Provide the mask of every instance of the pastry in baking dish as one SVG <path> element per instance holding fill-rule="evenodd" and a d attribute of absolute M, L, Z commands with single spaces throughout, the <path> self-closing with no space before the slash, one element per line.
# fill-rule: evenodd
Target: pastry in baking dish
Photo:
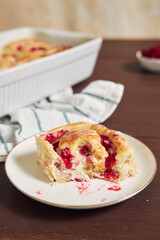
<path fill-rule="evenodd" d="M 49 44 L 32 38 L 28 38 L 26 39 L 25 39 L 13 42 L 7 45 L 1 50 L 0 55 L 0 70 L 2 70 L 19 65 L 36 59 L 54 54 L 67 49 L 71 47 L 63 45 L 57 46 L 52 46 Z"/>
<path fill-rule="evenodd" d="M 88 181 L 94 178 L 105 179 L 111 181 L 120 181 L 135 175 L 137 172 L 137 167 L 134 159 L 133 150 L 129 142 L 118 133 L 105 127 L 105 126 L 98 124 L 93 124 L 85 122 L 78 122 L 80 123 L 69 124 L 52 130 L 46 133 L 36 137 L 37 145 L 37 163 L 43 168 L 45 173 L 47 174 L 51 181 L 59 182 L 78 181 Z"/>

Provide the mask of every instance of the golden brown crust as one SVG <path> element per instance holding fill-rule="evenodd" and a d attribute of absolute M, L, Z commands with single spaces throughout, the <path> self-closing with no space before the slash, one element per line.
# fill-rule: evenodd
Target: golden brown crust
<path fill-rule="evenodd" d="M 6 69 L 12 67 L 43 57 L 51 55 L 67 49 L 71 47 L 67 46 L 52 46 L 49 44 L 39 40 L 32 38 L 28 38 L 12 42 L 4 47 L 0 53 L 0 70 Z"/>
<path fill-rule="evenodd" d="M 66 143 L 66 142 L 70 143 L 73 142 L 82 141 L 88 139 L 86 140 L 91 140 L 93 139 L 99 141 L 100 141 L 100 137 L 95 131 L 88 129 L 84 129 L 86 130 L 72 130 L 64 135 L 64 136 L 61 137 L 60 141 L 60 145 L 62 145 Z"/>
<path fill-rule="evenodd" d="M 133 149 L 127 140 L 118 133 L 102 125 L 98 124 L 93 124 L 85 122 L 75 123 L 66 125 L 61 127 L 55 128 L 44 134 L 42 134 L 38 137 L 36 137 L 37 143 L 37 147 L 39 144 L 39 150 L 40 146 L 45 148 L 45 152 L 49 151 L 50 157 L 48 158 L 52 159 L 51 163 L 52 167 L 49 167 L 50 171 L 47 175 L 51 176 L 51 171 L 53 176 L 52 179 L 55 179 L 60 182 L 63 181 L 68 181 L 68 178 L 66 174 L 72 174 L 73 169 L 75 169 L 75 176 L 80 176 L 85 180 L 88 180 L 88 176 L 93 177 L 103 178 L 106 170 L 106 160 L 109 158 L 107 161 L 112 161 L 112 157 L 110 160 L 110 155 L 111 154 L 103 144 L 102 140 L 105 135 L 113 145 L 114 155 L 116 163 L 113 161 L 115 163 L 107 163 L 115 173 L 119 175 L 118 180 L 122 180 L 128 177 L 133 176 L 137 173 L 137 167 L 134 161 Z M 71 155 L 74 156 L 72 172 L 68 170 L 56 172 L 55 177 L 54 176 L 53 161 L 57 166 L 57 158 L 63 166 L 63 155 L 62 153 L 64 149 L 69 149 Z M 62 134 L 58 139 L 58 145 L 56 145 L 56 149 L 53 149 L 53 145 L 48 142 L 47 137 L 53 134 L 53 140 L 57 135 L 55 134 L 60 133 L 60 135 L 62 130 Z M 89 150 L 89 159 L 80 152 L 80 149 L 86 145 Z M 81 161 L 81 167 L 79 167 L 80 175 L 76 170 L 76 164 L 80 164 Z M 40 162 L 42 163 L 43 158 L 40 150 L 39 153 Z M 89 161 L 89 163 L 86 162 Z"/>
<path fill-rule="evenodd" d="M 127 150 L 131 147 L 127 140 L 123 138 L 120 134 L 116 133 L 115 131 L 108 128 L 100 124 L 94 124 L 86 122 L 79 122 L 77 123 L 69 124 L 67 125 L 55 128 L 47 132 L 45 135 L 43 133 L 43 136 L 45 136 L 50 133 L 53 133 L 62 130 L 69 130 L 71 131 L 76 130 L 78 135 L 78 131 L 81 130 L 81 131 L 83 130 L 90 129 L 95 131 L 100 135 L 105 135 L 109 137 L 113 142 L 116 146 L 118 151 L 118 153 L 120 153 Z M 67 138 L 64 139 L 67 141 Z M 73 134 L 72 136 L 74 136 Z"/>
<path fill-rule="evenodd" d="M 115 132 L 115 131 L 108 128 L 102 125 L 98 124 L 93 124 L 91 127 L 91 129 L 95 130 L 98 134 L 103 135 L 105 135 L 109 137 L 117 148 L 117 152 L 118 154 L 124 151 L 127 151 L 130 147 L 131 149 L 131 147 L 128 141 L 123 137 L 119 134 Z"/>
<path fill-rule="evenodd" d="M 100 141 L 101 139 L 99 135 L 95 131 L 88 129 L 84 129 L 86 130 L 74 130 L 67 133 L 63 136 L 60 139 L 59 144 L 59 148 L 62 149 L 68 147 L 73 154 L 76 154 L 77 149 L 78 150 L 84 145 L 88 146 L 91 155 L 98 159 L 102 159 L 102 161 L 96 166 L 96 170 L 104 169 L 105 161 L 104 161 L 108 154 L 105 150 L 105 148 L 101 145 Z"/>

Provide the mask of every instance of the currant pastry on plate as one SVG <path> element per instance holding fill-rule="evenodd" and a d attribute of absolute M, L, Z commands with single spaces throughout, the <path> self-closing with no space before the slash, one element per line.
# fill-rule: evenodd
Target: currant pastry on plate
<path fill-rule="evenodd" d="M 103 179 L 117 182 L 133 176 L 137 173 L 137 166 L 134 160 L 133 150 L 129 142 L 118 133 L 100 124 L 93 124 L 85 122 L 80 122 L 78 123 L 70 124 L 53 129 L 47 133 L 36 136 L 37 146 L 37 162 L 43 169 L 50 179 L 51 181 L 61 183 L 61 182 L 78 181 L 89 181 L 94 178 Z"/>
<path fill-rule="evenodd" d="M 2 70 L 19 65 L 20 65 L 27 62 L 32 61 L 36 59 L 54 54 L 67 49 L 71 47 L 63 45 L 56 46 L 52 46 L 49 44 L 39 40 L 32 38 L 27 38 L 18 41 L 12 42 L 4 47 L 1 51 L 0 54 L 0 70 Z"/>

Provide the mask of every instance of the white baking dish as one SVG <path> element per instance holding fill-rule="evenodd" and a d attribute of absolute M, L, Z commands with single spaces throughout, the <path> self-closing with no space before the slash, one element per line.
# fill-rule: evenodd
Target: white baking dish
<path fill-rule="evenodd" d="M 0 33 L 0 48 L 11 42 L 25 38 L 32 37 L 52 44 L 53 45 L 70 45 L 72 48 L 59 53 L 32 61 L 6 70 L 0 71 L 0 117 L 4 116 L 21 107 L 28 105 L 49 95 L 63 88 L 77 83 L 87 78 L 92 74 L 96 61 L 102 42 L 102 38 L 98 37 L 97 38 L 84 35 L 79 33 L 64 31 L 54 30 L 42 28 L 25 27 L 6 31 Z"/>

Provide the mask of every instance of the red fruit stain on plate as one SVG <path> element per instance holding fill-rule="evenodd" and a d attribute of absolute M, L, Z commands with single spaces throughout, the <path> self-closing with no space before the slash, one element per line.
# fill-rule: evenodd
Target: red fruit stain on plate
<path fill-rule="evenodd" d="M 108 198 L 105 198 L 101 199 L 101 202 L 105 202 L 107 199 Z"/>
<path fill-rule="evenodd" d="M 115 191 L 120 191 L 121 189 L 121 187 L 119 186 L 113 185 L 113 186 L 108 188 L 108 190 Z"/>
<path fill-rule="evenodd" d="M 88 189 L 90 185 L 90 183 L 82 182 L 81 183 L 79 182 L 76 186 L 80 194 L 84 193 L 88 193 Z"/>
<path fill-rule="evenodd" d="M 98 183 L 97 191 L 99 191 L 104 187 L 106 186 L 105 183 L 100 183 L 99 185 Z"/>
<path fill-rule="evenodd" d="M 40 190 L 37 190 L 37 194 L 39 195 L 43 195 L 42 194 Z"/>

